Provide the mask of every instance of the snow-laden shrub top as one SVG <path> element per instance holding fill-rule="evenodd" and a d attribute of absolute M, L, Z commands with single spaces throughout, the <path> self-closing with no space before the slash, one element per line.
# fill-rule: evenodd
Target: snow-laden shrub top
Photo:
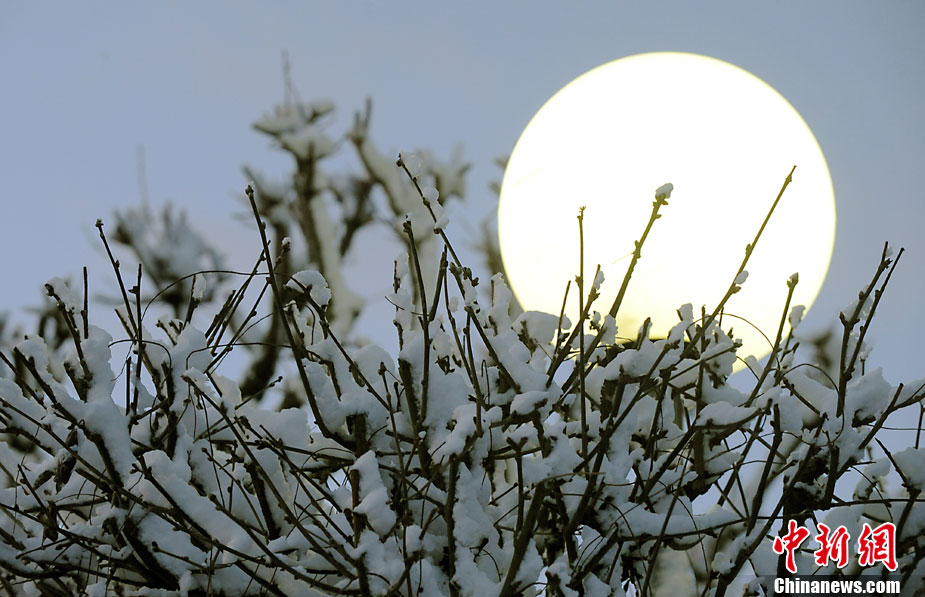
<path fill-rule="evenodd" d="M 895 523 L 898 575 L 921 574 L 925 540 L 919 421 L 914 446 L 895 453 L 877 441 L 891 413 L 920 413 L 924 381 L 892 387 L 877 369 L 861 373 L 868 350 L 862 341 L 895 261 L 885 250 L 872 281 L 842 313 L 843 340 L 834 376 L 817 367 L 796 364 L 794 338 L 769 337 L 775 351 L 764 367 L 750 360 L 751 388 L 728 384 L 738 345 L 721 316 L 680 305 L 678 322 L 666 339 L 650 339 L 646 330 L 616 330 L 611 316 L 600 317 L 593 300 L 603 279 L 596 273 L 580 314 L 517 313 L 501 274 L 481 282 L 460 262 L 447 237 L 436 190 L 424 190 L 401 158 L 386 172 L 382 157 L 356 138 L 364 159 L 382 168 L 380 183 L 396 203 L 417 196 L 416 214 L 395 224 L 407 238 L 408 251 L 396 261 L 391 295 L 399 352 L 354 343 L 330 322 L 345 286 L 312 267 L 290 274 L 284 266 L 289 243 L 274 237 L 273 216 L 260 212 L 270 202 L 247 190 L 264 250 L 258 269 L 199 327 L 191 315 L 204 297 L 192 282 L 187 302 L 152 326 L 141 305 L 141 281 L 125 290 L 118 311 L 133 351 L 123 363 L 122 344 L 89 322 L 83 294 L 58 278 L 47 283 L 64 338 L 28 337 L 1 352 L 8 369 L 0 380 L 0 468 L 8 480 L 0 493 L 0 561 L 5 589 L 15 594 L 260 595 L 523 595 L 728 594 L 733 586 L 762 591 L 756 576 L 777 576 L 784 559 L 772 551 L 772 540 L 789 522 L 845 528 L 857 538 L 863 524 Z M 246 286 L 261 281 L 274 306 L 276 350 L 278 380 L 255 389 L 220 368 L 227 353 L 245 334 L 237 313 Z M 314 121 L 326 111 L 317 105 L 301 119 L 283 111 L 257 124 L 303 161 L 324 157 L 332 148 Z M 805 549 L 795 563 L 808 574 L 818 568 Z M 671 190 L 662 187 L 653 205 L 653 222 Z M 803 311 L 788 302 L 784 309 L 795 328 Z M 731 276 L 730 294 L 747 280 L 743 270 Z M 435 261 L 423 263 L 422 236 Z"/>

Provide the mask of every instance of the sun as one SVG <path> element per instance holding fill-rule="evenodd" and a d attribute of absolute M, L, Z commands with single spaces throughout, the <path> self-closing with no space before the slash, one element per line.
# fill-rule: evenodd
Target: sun
<path fill-rule="evenodd" d="M 581 75 L 554 95 L 531 120 L 515 146 L 505 170 L 498 213 L 501 254 L 514 293 L 525 309 L 559 314 L 567 282 L 577 276 L 579 260 L 577 214 L 584 205 L 584 251 L 587 277 L 599 263 L 606 278 L 596 310 L 607 313 L 624 276 L 635 244 L 648 221 L 655 190 L 669 181 L 675 190 L 647 239 L 618 316 L 619 337 L 634 338 L 646 317 L 653 318 L 652 337 L 663 337 L 678 320 L 677 308 L 686 302 L 710 310 L 721 300 L 788 173 L 796 165 L 793 179 L 749 260 L 747 283 L 726 305 L 723 326 L 745 342 L 738 355 L 766 356 L 780 322 L 790 274 L 800 273 L 792 304 L 810 306 L 821 289 L 833 250 L 836 218 L 834 193 L 826 161 L 814 135 L 794 107 L 768 84 L 747 71 L 726 62 L 696 54 L 659 52 L 636 55 L 610 62 Z M 574 322 L 578 303 L 573 290 L 567 311 Z"/>

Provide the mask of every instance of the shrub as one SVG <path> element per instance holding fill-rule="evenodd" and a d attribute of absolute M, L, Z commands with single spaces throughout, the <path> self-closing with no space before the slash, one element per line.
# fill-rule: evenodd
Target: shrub
<path fill-rule="evenodd" d="M 263 250 L 252 273 L 226 272 L 182 219 L 165 217 L 157 227 L 143 211 L 119 215 L 116 238 L 144 264 L 128 284 L 98 222 L 121 292 L 117 311 L 127 336 L 119 341 L 89 322 L 87 294 L 56 278 L 45 286 L 57 312 L 42 332 L 0 352 L 8 370 L 0 382 L 0 466 L 8 479 L 0 497 L 0 565 L 7 594 L 376 595 L 520 595 L 727 594 L 735 582 L 751 595 L 768 590 L 760 577 L 784 576 L 785 556 L 773 553 L 773 537 L 791 522 L 841 527 L 857 538 L 864 524 L 895 523 L 897 573 L 906 578 L 922 573 L 925 542 L 920 439 L 924 383 L 893 387 L 876 370 L 863 372 L 864 338 L 896 261 L 885 247 L 873 279 L 841 314 L 842 342 L 834 378 L 795 360 L 797 341 L 778 330 L 767 365 L 749 362 L 755 381 L 745 391 L 728 384 L 738 344 L 722 327 L 722 310 L 697 314 L 686 304 L 668 338 L 650 339 L 645 325 L 633 342 L 616 343 L 614 320 L 592 310 L 601 278 L 586 287 L 580 271 L 581 314 L 512 313 L 512 296 L 499 273 L 483 284 L 460 260 L 448 237 L 439 196 L 462 196 L 465 167 L 457 158 L 444 165 L 425 152 L 421 173 L 412 170 L 408 155 L 387 162 L 367 138 L 369 107 L 347 135 L 363 164 L 362 175 L 323 176 L 318 164 L 335 149 L 318 125 L 331 106 L 288 104 L 256 124 L 295 158 L 297 168 L 290 185 L 272 185 L 255 173 L 246 193 Z M 395 263 L 392 294 L 398 354 L 353 341 L 350 330 L 362 304 L 339 268 L 360 229 L 377 216 L 389 217 L 407 250 Z M 888 417 L 901 411 L 917 423 L 915 446 L 894 454 L 878 441 Z M 230 351 L 252 351 L 239 382 L 223 375 L 220 367 Z M 272 303 L 260 342 L 251 342 L 261 299 L 246 302 L 251 287 Z M 795 329 L 803 311 L 788 302 L 783 312 Z M 653 201 L 652 221 L 670 199 L 663 190 Z M 112 354 L 126 343 L 133 349 L 123 366 Z M 143 300 L 143 271 L 158 292 Z M 804 570 L 815 569 L 804 548 L 796 563 Z M 151 330 L 149 306 L 166 312 Z M 218 289 L 239 279 L 223 302 Z M 853 561 L 841 573 L 862 571 Z M 840 573 L 834 562 L 822 571 Z"/>

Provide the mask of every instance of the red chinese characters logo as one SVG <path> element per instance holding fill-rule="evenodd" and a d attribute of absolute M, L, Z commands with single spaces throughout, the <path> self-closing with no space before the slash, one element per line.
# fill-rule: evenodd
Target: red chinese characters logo
<path fill-rule="evenodd" d="M 786 550 L 786 567 L 792 574 L 797 572 L 794 553 L 805 539 L 809 537 L 810 533 L 805 527 L 798 526 L 795 520 L 790 519 L 788 526 L 788 533 L 782 537 L 775 537 L 773 545 L 773 549 L 776 554 L 783 554 Z"/>
<path fill-rule="evenodd" d="M 865 522 L 857 542 L 858 562 L 862 566 L 871 566 L 879 562 L 883 564 L 891 571 L 895 571 L 897 567 L 895 548 L 895 524 L 886 522 L 873 529 Z M 815 562 L 817 566 L 825 566 L 831 561 L 840 569 L 847 565 L 849 558 L 850 535 L 843 525 L 834 530 L 822 523 L 818 523 L 817 528 L 819 532 L 814 538 L 820 547 L 813 552 Z M 795 520 L 789 520 L 787 533 L 773 539 L 773 551 L 780 555 L 786 554 L 786 568 L 790 573 L 797 574 L 795 553 L 811 533 L 806 527 L 798 525 Z"/>
<path fill-rule="evenodd" d="M 895 555 L 895 524 L 886 522 L 873 529 L 865 522 L 858 541 L 859 565 L 864 566 L 870 566 L 880 561 L 891 571 L 895 571 L 897 567 Z"/>
<path fill-rule="evenodd" d="M 834 561 L 839 569 L 844 568 L 848 562 L 849 541 L 850 537 L 845 527 L 840 525 L 830 537 L 831 528 L 824 524 L 820 523 L 817 525 L 819 533 L 814 539 L 820 544 L 820 548 L 814 552 L 814 561 L 819 566 L 826 566 L 830 560 Z"/>

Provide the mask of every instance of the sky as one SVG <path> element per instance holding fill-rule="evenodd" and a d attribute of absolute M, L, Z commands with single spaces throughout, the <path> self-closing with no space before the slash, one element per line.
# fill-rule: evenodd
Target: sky
<path fill-rule="evenodd" d="M 807 329 L 824 329 L 872 276 L 885 240 L 906 250 L 868 335 L 874 350 L 869 364 L 883 367 L 887 380 L 897 383 L 925 377 L 923 297 L 925 293 L 925 207 L 918 179 L 925 167 L 925 68 L 925 3 L 910 1 L 879 3 L 851 1 L 688 2 L 663 0 L 651 2 L 393 3 L 343 2 L 62 3 L 55 5 L 0 2 L 0 172 L 4 209 L 0 218 L 0 306 L 22 319 L 24 306 L 41 301 L 43 283 L 53 276 L 76 278 L 84 264 L 90 268 L 92 287 L 105 289 L 110 275 L 93 226 L 97 218 L 112 222 L 112 209 L 139 205 L 138 149 L 143 146 L 148 195 L 155 206 L 169 201 L 187 211 L 191 222 L 214 239 L 232 266 L 248 267 L 259 250 L 259 240 L 233 216 L 243 212 L 244 163 L 272 173 L 285 173 L 289 162 L 249 125 L 283 98 L 282 53 L 289 53 L 292 80 L 303 99 L 330 98 L 339 107 L 330 131 L 342 132 L 368 96 L 373 100 L 372 138 L 388 152 L 429 147 L 445 158 L 458 142 L 471 166 L 466 204 L 450 212 L 461 236 L 473 233 L 497 205 L 489 183 L 502 175 L 493 158 L 508 154 L 530 118 L 554 92 L 589 69 L 617 58 L 648 51 L 690 51 L 729 61 L 761 77 L 791 102 L 813 131 L 827 159 L 835 190 L 838 219 L 834 255 L 825 285 L 804 324 Z M 373 337 L 391 333 L 389 307 L 383 302 L 394 256 L 369 245 L 354 256 L 355 271 L 386 271 L 361 289 L 374 306 L 363 321 Z"/>

